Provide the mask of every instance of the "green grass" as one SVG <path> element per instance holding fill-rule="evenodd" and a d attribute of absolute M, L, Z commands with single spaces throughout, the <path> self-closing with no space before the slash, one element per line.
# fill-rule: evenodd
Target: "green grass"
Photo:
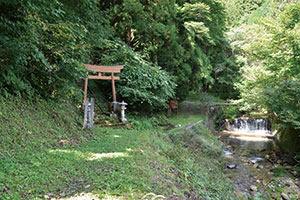
<path fill-rule="evenodd" d="M 279 176 L 288 175 L 289 174 L 284 168 L 280 167 L 276 167 L 272 169 L 272 170 L 274 174 L 274 176 L 278 177 Z"/>
<path fill-rule="evenodd" d="M 1 132 L 0 139 L 0 192 L 0 199 L 43 199 L 48 198 L 69 199 L 79 194 L 94 194 L 100 199 L 133 199 L 152 198 L 162 195 L 168 198 L 182 199 L 186 198 L 197 199 L 230 199 L 232 188 L 222 172 L 224 160 L 221 149 L 222 144 L 208 131 L 200 126 L 187 131 L 179 130 L 167 133 L 151 125 L 159 124 L 159 116 L 133 120 L 137 125 L 138 129 L 125 129 L 97 128 L 90 130 L 84 130 L 80 128 L 82 119 L 78 110 L 68 103 L 55 104 L 40 100 L 35 102 L 19 99 L 5 99 L 0 96 L 0 128 Z M 184 126 L 191 122 L 198 121 L 201 116 L 195 116 L 177 115 L 170 119 L 172 123 L 179 123 Z"/>
<path fill-rule="evenodd" d="M 177 113 L 179 114 L 175 114 L 170 117 L 170 123 L 174 125 L 179 125 L 180 123 L 180 126 L 170 130 L 170 132 L 174 132 L 177 131 L 190 124 L 203 120 L 204 123 L 205 121 L 205 117 L 203 115 L 197 114 L 193 114 L 193 115 L 186 113 Z"/>

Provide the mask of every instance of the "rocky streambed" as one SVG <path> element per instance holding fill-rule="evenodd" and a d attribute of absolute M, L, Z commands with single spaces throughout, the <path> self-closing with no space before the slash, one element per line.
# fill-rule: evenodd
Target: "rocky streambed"
<path fill-rule="evenodd" d="M 262 137 L 246 137 L 238 136 L 235 134 L 231 135 L 227 133 L 226 134 L 218 133 L 220 139 L 224 144 L 224 152 L 227 162 L 225 168 L 225 172 L 228 178 L 230 178 L 237 195 L 244 199 L 283 199 L 287 200 L 291 199 L 300 199 L 300 187 L 299 174 L 294 169 L 296 162 L 293 158 L 293 155 L 288 153 L 282 153 L 273 139 Z"/>

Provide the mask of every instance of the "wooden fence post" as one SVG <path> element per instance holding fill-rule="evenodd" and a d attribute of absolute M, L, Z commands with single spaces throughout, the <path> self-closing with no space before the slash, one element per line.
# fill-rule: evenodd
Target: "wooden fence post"
<path fill-rule="evenodd" d="M 83 105 L 84 107 L 84 117 L 83 128 L 86 128 L 87 127 L 88 113 L 88 108 L 89 100 L 87 97 Z"/>
<path fill-rule="evenodd" d="M 84 84 L 84 91 L 83 102 L 85 102 L 87 96 L 88 84 L 88 78 L 86 78 Z M 88 72 L 85 73 L 88 75 Z"/>
<path fill-rule="evenodd" d="M 89 125 L 90 123 L 89 127 L 92 128 L 94 123 L 94 98 L 91 98 L 90 107 L 89 112 L 90 110 L 89 117 Z"/>

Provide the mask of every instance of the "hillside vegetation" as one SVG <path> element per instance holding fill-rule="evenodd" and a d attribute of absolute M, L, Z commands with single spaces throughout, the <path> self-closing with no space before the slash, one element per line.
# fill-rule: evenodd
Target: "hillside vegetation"
<path fill-rule="evenodd" d="M 244 113 L 256 112 L 270 118 L 275 128 L 286 129 L 283 133 L 287 135 L 293 131 L 298 139 L 300 126 L 300 3 L 296 1 L 266 0 L 114 0 L 0 0 L 0 195 L 0 199 L 73 199 L 80 195 L 89 199 L 230 199 L 237 198 L 229 181 L 223 176 L 224 160 L 221 142 L 201 124 L 193 128 L 185 129 L 178 126 L 171 130 L 163 130 L 160 125 L 170 125 L 164 114 L 170 100 L 184 101 L 190 94 L 201 105 L 213 101 L 232 100 L 241 106 L 224 111 L 220 124 L 226 119 L 232 119 Z M 126 113 L 130 123 L 126 126 L 119 125 L 118 129 L 96 127 L 92 130 L 82 130 L 82 111 L 80 107 L 83 93 L 82 84 L 87 72 L 85 63 L 99 65 L 115 65 L 124 64 L 116 89 L 118 100 L 128 102 Z M 104 117 L 107 102 L 111 101 L 111 81 L 89 81 L 89 97 L 95 97 L 97 106 L 97 120 L 105 123 L 108 115 Z M 180 115 L 170 119 L 173 123 L 187 125 L 204 118 L 192 107 L 187 106 L 192 112 L 187 115 Z"/>
<path fill-rule="evenodd" d="M 234 83 L 240 92 L 241 102 L 244 104 L 243 109 L 248 111 L 257 110 L 267 113 L 274 122 L 278 124 L 280 129 L 295 129 L 299 134 L 300 124 L 300 103 L 299 98 L 300 84 L 300 65 L 299 61 L 300 49 L 300 4 L 296 1 L 257 0 L 250 0 L 243 3 L 240 1 L 224 1 L 228 13 L 232 13 L 230 22 L 231 30 L 229 36 L 233 50 L 238 62 L 241 66 L 240 71 L 242 75 L 241 81 Z"/>
<path fill-rule="evenodd" d="M 215 0 L 195 1 L 172 0 L 164 1 L 137 1 L 133 0 L 117 1 L 87 0 L 35 0 L 23 1 L 14 0 L 10 1 L 0 1 L 1 10 L 0 17 L 0 66 L 0 94 L 20 94 L 30 96 L 40 96 L 46 99 L 60 99 L 66 97 L 80 99 L 81 91 L 81 79 L 85 76 L 83 63 L 106 65 L 126 64 L 117 89 L 117 94 L 130 104 L 132 109 L 159 110 L 165 106 L 168 99 L 176 96 L 179 99 L 184 99 L 191 90 L 209 90 L 224 97 L 236 94 L 233 88 L 233 81 L 238 76 L 235 72 L 237 68 L 231 55 L 231 51 L 225 36 L 225 12 L 220 2 Z M 100 80 L 102 91 L 109 91 L 110 84 Z"/>
<path fill-rule="evenodd" d="M 187 130 L 180 129 L 169 133 L 153 126 L 149 129 L 144 129 L 139 125 L 139 130 L 133 129 L 114 129 L 97 127 L 93 130 L 80 130 L 81 118 L 76 108 L 68 103 L 54 104 L 41 100 L 34 102 L 22 99 L 12 99 L 8 101 L 1 97 L 0 108 L 1 112 L 0 127 L 1 132 L 0 139 L 0 179 L 1 199 L 46 199 L 50 198 L 67 199 L 75 198 L 79 194 L 101 199 L 147 199 L 158 198 L 163 196 L 169 199 L 182 199 L 186 198 L 195 199 L 205 198 L 210 199 L 230 199 L 232 188 L 222 172 L 224 161 L 221 144 L 205 127 L 200 126 Z M 191 118 L 189 123 L 202 119 Z M 144 120 L 139 122 L 143 124 L 150 123 Z M 175 121 L 180 123 L 180 118 L 176 117 Z"/>

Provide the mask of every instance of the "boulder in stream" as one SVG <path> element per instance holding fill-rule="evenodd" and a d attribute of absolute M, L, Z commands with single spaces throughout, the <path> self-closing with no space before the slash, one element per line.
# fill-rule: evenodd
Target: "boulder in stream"
<path fill-rule="evenodd" d="M 257 186 L 253 185 L 252 184 L 249 188 L 250 191 L 254 191 L 254 192 L 258 190 Z"/>
<path fill-rule="evenodd" d="M 250 159 L 249 164 L 256 164 L 258 162 L 254 159 L 252 160 L 251 161 Z"/>
<path fill-rule="evenodd" d="M 262 165 L 258 165 L 257 169 L 258 168 L 259 169 L 263 169 L 265 167 Z"/>
<path fill-rule="evenodd" d="M 234 169 L 238 166 L 235 164 L 231 164 L 226 166 L 228 167 L 226 168 L 230 169 Z"/>

